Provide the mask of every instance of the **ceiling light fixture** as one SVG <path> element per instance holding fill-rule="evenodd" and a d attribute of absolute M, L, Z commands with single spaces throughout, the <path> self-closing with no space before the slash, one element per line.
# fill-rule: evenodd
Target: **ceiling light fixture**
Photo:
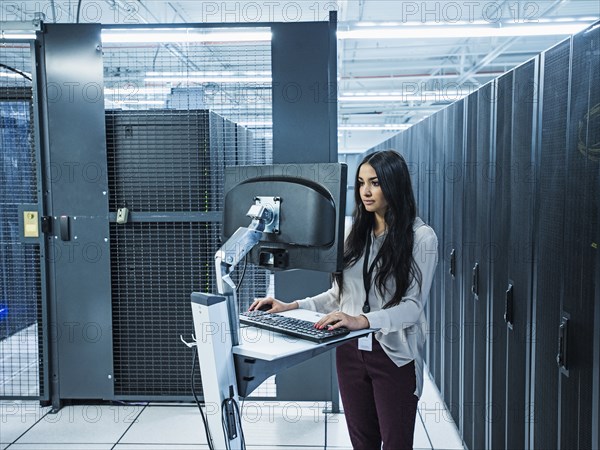
<path fill-rule="evenodd" d="M 565 35 L 575 34 L 590 25 L 590 22 L 575 22 L 571 23 L 528 25 L 509 25 L 484 27 L 480 26 L 457 26 L 423 25 L 418 27 L 376 28 L 359 28 L 345 31 L 341 30 L 337 32 L 337 37 L 342 40 L 353 39 L 429 39 L 452 38 L 499 37 Z"/>
<path fill-rule="evenodd" d="M 249 42 L 271 41 L 272 33 L 269 31 L 242 31 L 228 30 L 210 31 L 189 28 L 183 29 L 125 29 L 111 28 L 102 30 L 102 43 L 109 43 L 202 43 Z"/>
<path fill-rule="evenodd" d="M 124 101 L 118 100 L 113 100 L 112 103 L 119 105 L 165 105 L 165 101 L 163 100 L 145 100 L 139 99 L 141 100 L 128 100 Z"/>
<path fill-rule="evenodd" d="M 338 99 L 340 103 L 360 103 L 399 102 L 440 102 L 449 103 L 457 101 L 468 95 L 468 92 L 462 93 L 430 92 L 425 92 L 421 94 L 380 95 L 341 95 Z"/>
<path fill-rule="evenodd" d="M 0 40 L 27 40 L 36 39 L 36 33 L 34 32 L 8 32 L 3 30 L 0 34 Z"/>
<path fill-rule="evenodd" d="M 395 132 L 399 131 L 403 131 L 410 128 L 411 124 L 395 124 L 373 125 L 361 125 L 357 124 L 355 125 L 344 125 L 338 126 L 338 131 L 391 131 Z"/>
<path fill-rule="evenodd" d="M 36 31 L 41 30 L 41 21 L 37 19 L 30 21 L 0 21 L 0 40 L 25 40 L 36 39 Z"/>
<path fill-rule="evenodd" d="M 447 23 L 442 21 L 438 22 L 433 22 L 407 21 L 405 22 L 359 22 L 355 23 L 355 27 L 405 27 L 440 26 L 448 26 Z M 479 20 L 474 20 L 470 21 L 460 21 L 452 22 L 452 26 L 488 25 L 491 23 L 489 21 Z"/>
<path fill-rule="evenodd" d="M 24 75 L 30 78 L 31 78 L 31 74 L 24 72 L 20 73 L 6 72 L 0 72 L 0 77 L 5 78 L 18 79 L 22 79 Z M 4 68 L 0 67 L 0 71 Z"/>
<path fill-rule="evenodd" d="M 117 96 L 123 96 L 130 97 L 134 95 L 163 95 L 170 94 L 172 89 L 169 87 L 138 87 L 133 84 L 127 85 L 127 84 L 121 87 L 111 88 L 104 88 L 104 94 L 108 96 L 114 95 Z"/>
<path fill-rule="evenodd" d="M 187 83 L 185 82 L 194 83 L 271 83 L 273 78 L 267 77 L 196 77 L 192 76 L 188 77 L 150 77 L 143 79 L 147 83 Z"/>

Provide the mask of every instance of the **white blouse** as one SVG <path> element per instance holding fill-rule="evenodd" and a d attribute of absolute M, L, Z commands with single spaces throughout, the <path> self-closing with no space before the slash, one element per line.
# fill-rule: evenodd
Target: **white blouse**
<path fill-rule="evenodd" d="M 399 367 L 409 363 L 414 360 L 416 373 L 416 389 L 414 393 L 419 398 L 421 394 L 423 383 L 423 362 L 424 346 L 427 334 L 427 321 L 424 310 L 429 294 L 438 261 L 438 242 L 434 230 L 417 217 L 413 226 L 415 237 L 413 252 L 414 259 L 421 272 L 422 277 L 421 290 L 416 280 L 412 281 L 401 302 L 396 306 L 386 309 L 381 308 L 390 298 L 389 294 L 382 298 L 376 287 L 372 286 L 369 293 L 370 312 L 365 314 L 372 328 L 379 329 L 375 336 L 390 359 Z M 363 283 L 363 255 L 354 265 L 344 271 L 344 292 L 339 303 L 339 288 L 335 281 L 329 290 L 321 294 L 298 301 L 298 307 L 324 313 L 328 313 L 339 310 L 354 317 L 361 314 L 366 292 Z M 368 261 L 373 261 L 385 238 L 385 233 L 377 237 L 372 236 L 373 241 Z M 388 292 L 394 292 L 395 283 L 388 279 L 386 286 Z"/>

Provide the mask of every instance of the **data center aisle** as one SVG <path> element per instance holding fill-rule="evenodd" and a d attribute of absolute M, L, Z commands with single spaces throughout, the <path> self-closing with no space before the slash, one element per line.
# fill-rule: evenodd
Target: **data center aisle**
<path fill-rule="evenodd" d="M 48 414 L 48 408 L 40 408 L 35 402 L 3 401 L 0 405 L 0 450 L 167 450 L 207 449 L 206 439 L 198 410 L 195 406 L 174 404 L 83 405 L 63 408 L 57 415 Z M 343 414 L 323 414 L 324 403 L 267 402 L 246 400 L 243 405 L 243 424 L 247 448 L 260 450 L 279 449 L 330 449 L 334 450 L 351 449 Z M 420 402 L 414 444 L 414 449 L 442 449 L 446 450 L 463 449 L 460 437 L 449 414 L 444 408 L 434 385 L 425 377 L 424 391 Z"/>

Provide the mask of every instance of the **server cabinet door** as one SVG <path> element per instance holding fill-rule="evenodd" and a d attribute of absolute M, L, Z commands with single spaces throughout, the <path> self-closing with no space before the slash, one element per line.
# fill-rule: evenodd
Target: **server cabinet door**
<path fill-rule="evenodd" d="M 488 306 L 490 299 L 490 286 L 489 282 L 490 262 L 497 252 L 490 239 L 490 207 L 491 189 L 494 182 L 493 166 L 491 158 L 491 147 L 494 93 L 494 85 L 490 83 L 478 90 L 478 115 L 476 155 L 477 162 L 476 171 L 477 183 L 476 202 L 475 261 L 471 274 L 471 301 L 473 305 L 474 358 L 473 367 L 474 372 L 473 383 L 473 412 L 474 416 L 473 443 L 472 448 L 485 448 L 486 430 L 487 423 L 486 418 L 487 407 L 488 347 Z"/>
<path fill-rule="evenodd" d="M 478 189 L 477 168 L 477 142 L 479 121 L 478 112 L 478 93 L 476 92 L 467 97 L 466 103 L 466 127 L 463 169 L 463 243 L 462 247 L 463 259 L 463 294 L 461 298 L 462 311 L 461 318 L 462 342 L 462 394 L 463 414 L 462 428 L 464 441 L 469 448 L 473 448 L 473 437 L 475 417 L 474 404 L 474 356 L 475 320 L 474 314 L 475 306 L 472 290 L 475 266 L 480 263 L 477 259 L 477 193 Z"/>
<path fill-rule="evenodd" d="M 111 323 L 111 289 L 108 217 L 108 192 L 103 98 L 102 91 L 91 101 L 87 86 L 103 86 L 103 75 L 100 25 L 79 25 L 47 24 L 43 45 L 46 80 L 46 125 L 49 172 L 47 176 L 54 217 L 52 256 L 53 279 L 51 317 L 53 322 L 55 338 L 50 340 L 54 354 L 52 368 L 53 402 L 57 407 L 61 399 L 100 398 L 113 398 L 113 369 Z M 65 70 L 66 67 L 79 67 L 76 71 Z"/>
<path fill-rule="evenodd" d="M 565 149 L 567 118 L 569 79 L 570 40 L 563 43 L 543 54 L 541 64 L 540 107 L 537 156 L 537 170 L 541 174 L 536 195 L 535 222 L 535 245 L 533 325 L 532 355 L 534 368 L 532 379 L 532 399 L 534 406 L 534 419 L 531 423 L 532 433 L 529 442 L 532 448 L 557 448 L 558 444 L 559 375 L 556 360 L 564 266 L 564 229 L 563 222 L 565 203 L 565 174 L 566 156 Z"/>
<path fill-rule="evenodd" d="M 535 131 L 534 120 L 536 116 L 537 59 L 529 61 L 514 71 L 513 106 L 513 127 L 511 161 L 510 200 L 509 257 L 508 266 L 507 293 L 505 297 L 505 313 L 509 327 L 507 342 L 506 390 L 507 400 L 506 411 L 507 425 L 506 448 L 526 448 L 526 423 L 531 405 L 528 400 L 528 372 L 532 291 L 533 225 L 533 199 L 536 175 L 534 170 L 532 150 L 535 142 L 532 137 Z"/>
<path fill-rule="evenodd" d="M 598 134 L 600 111 L 600 86 L 597 79 L 600 69 L 600 30 L 597 26 L 573 38 L 572 54 L 570 110 L 567 140 L 567 170 L 565 208 L 565 278 L 562 310 L 570 316 L 567 333 L 567 342 L 562 351 L 562 360 L 566 367 L 560 379 L 561 392 L 560 425 L 560 448 L 592 448 L 593 348 L 593 326 L 594 296 L 598 281 L 595 277 L 600 227 L 598 223 L 598 184 L 599 168 Z"/>
<path fill-rule="evenodd" d="M 455 131 L 452 147 L 451 161 L 446 166 L 446 183 L 452 194 L 452 203 L 451 220 L 452 224 L 451 239 L 453 252 L 452 261 L 454 274 L 451 278 L 452 302 L 452 324 L 445 324 L 451 328 L 446 332 L 452 348 L 452 357 L 450 369 L 452 380 L 452 399 L 449 405 L 450 411 L 457 425 L 461 423 L 463 415 L 462 402 L 462 387 L 461 383 L 462 369 L 462 361 L 461 350 L 463 335 L 463 331 L 461 327 L 461 315 L 463 284 L 463 209 L 464 205 L 463 190 L 463 151 L 465 135 L 464 131 L 466 102 L 462 100 L 455 111 L 454 127 Z"/>
<path fill-rule="evenodd" d="M 441 314 L 444 297 L 442 272 L 444 240 L 443 229 L 443 217 L 444 205 L 443 201 L 444 187 L 440 171 L 443 154 L 444 113 L 438 113 L 431 118 L 430 131 L 431 137 L 429 149 L 425 151 L 421 167 L 427 180 L 429 188 L 429 223 L 433 228 L 438 236 L 438 251 L 440 255 L 438 269 L 431 290 L 428 305 L 428 315 L 431 329 L 428 341 L 428 364 L 438 386 L 443 386 L 444 372 L 442 362 Z"/>
<path fill-rule="evenodd" d="M 495 182 L 492 189 L 491 239 L 500 250 L 491 263 L 491 278 L 492 296 L 490 320 L 490 365 L 491 369 L 489 374 L 490 394 L 487 416 L 490 426 L 488 442 L 491 448 L 506 448 L 506 442 L 506 355 L 507 335 L 508 329 L 504 318 L 508 273 L 508 258 L 510 203 L 510 179 L 512 132 L 512 108 L 513 72 L 510 72 L 498 79 L 496 87 L 496 127 L 494 153 Z"/>

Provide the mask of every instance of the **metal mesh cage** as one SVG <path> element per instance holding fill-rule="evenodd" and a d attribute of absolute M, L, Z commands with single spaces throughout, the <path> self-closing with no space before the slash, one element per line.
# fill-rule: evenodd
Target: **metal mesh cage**
<path fill-rule="evenodd" d="M 41 312 L 40 251 L 39 244 L 23 243 L 19 223 L 20 205 L 38 203 L 37 192 L 36 152 L 33 136 L 33 100 L 31 76 L 31 51 L 29 43 L 7 43 L 0 45 L 0 268 L 0 365 L 0 398 L 38 397 L 44 395 L 43 377 L 40 376 L 42 368 L 40 364 L 42 348 L 39 344 L 42 333 Z"/>
<path fill-rule="evenodd" d="M 111 248 L 115 393 L 116 398 L 177 398 L 190 395 L 189 376 L 192 352 L 180 342 L 180 334 L 188 339 L 194 332 L 189 299 L 192 291 L 215 292 L 214 253 L 220 245 L 224 166 L 269 163 L 272 159 L 271 76 L 270 42 L 187 42 L 163 44 L 112 44 L 104 46 L 105 97 L 110 211 L 115 214 L 119 208 L 128 208 L 129 223 L 111 223 Z M 251 296 L 266 294 L 268 277 L 264 271 L 248 266 L 239 294 L 242 309 L 248 306 Z"/>

